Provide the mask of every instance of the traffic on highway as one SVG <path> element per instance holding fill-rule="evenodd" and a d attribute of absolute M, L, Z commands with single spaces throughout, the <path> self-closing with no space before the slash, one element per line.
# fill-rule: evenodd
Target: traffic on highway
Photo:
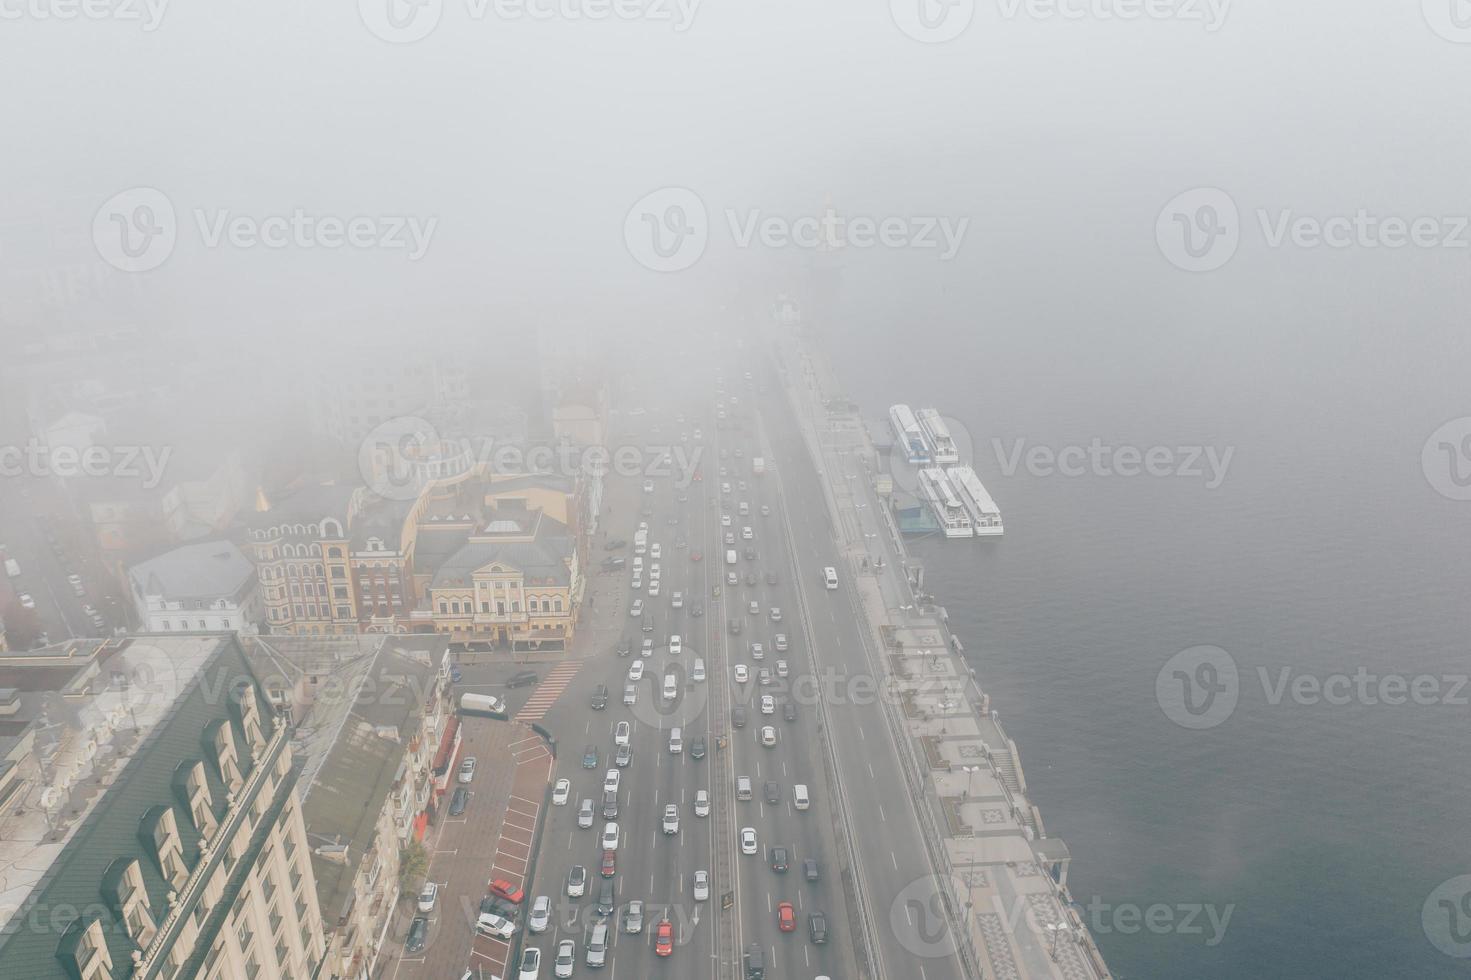
<path fill-rule="evenodd" d="M 595 561 L 596 602 L 618 604 L 617 626 L 542 722 L 558 741 L 555 779 L 520 929 L 520 977 L 535 977 L 546 963 L 561 977 L 594 966 L 640 978 L 672 970 L 671 976 L 855 977 L 855 952 L 816 710 L 792 694 L 795 679 L 813 674 L 811 629 L 800 613 L 782 501 L 770 479 L 751 374 L 715 378 L 703 397 L 618 414 L 620 442 L 679 445 L 694 463 L 688 472 L 654 467 L 661 475 L 612 481 Z"/>

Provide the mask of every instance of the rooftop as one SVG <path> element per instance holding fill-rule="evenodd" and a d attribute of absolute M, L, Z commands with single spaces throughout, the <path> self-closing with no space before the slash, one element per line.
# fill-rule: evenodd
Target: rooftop
<path fill-rule="evenodd" d="M 242 587 L 255 580 L 256 572 L 248 558 L 231 541 L 217 540 L 181 546 L 130 568 L 129 575 L 136 591 L 144 595 L 161 595 L 173 599 L 210 599 L 236 595 Z"/>

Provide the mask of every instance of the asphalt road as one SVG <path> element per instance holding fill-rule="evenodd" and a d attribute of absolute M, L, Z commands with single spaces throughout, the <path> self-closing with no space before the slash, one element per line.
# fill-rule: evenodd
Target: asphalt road
<path fill-rule="evenodd" d="M 738 956 L 721 972 L 714 927 L 723 891 L 733 891 L 734 909 L 724 914 L 727 952 L 755 943 L 766 949 L 768 977 L 855 977 L 855 960 L 825 784 L 814 706 L 802 704 L 794 721 L 783 721 L 780 705 L 792 693 L 777 694 L 776 715 L 760 715 L 759 696 L 782 687 L 760 688 L 754 668 L 787 661 L 792 679 L 811 670 L 807 641 L 795 610 L 792 575 L 775 484 L 751 473 L 751 457 L 760 453 L 748 390 L 727 370 L 726 391 L 741 398 L 742 425 L 716 426 L 713 400 L 648 406 L 648 414 L 614 416 L 623 426 L 610 441 L 653 445 L 690 436 L 689 448 L 703 444 L 702 479 L 682 487 L 675 477 L 653 477 L 653 493 L 644 493 L 641 478 L 611 478 L 604 534 L 632 542 L 637 522 L 645 519 L 661 549 L 660 596 L 650 598 L 647 571 L 640 592 L 631 592 L 631 570 L 594 575 L 599 607 L 616 602 L 619 613 L 601 652 L 591 657 L 541 723 L 559 740 L 556 773 L 573 784 L 568 806 L 549 809 L 531 896 L 546 894 L 558 909 L 551 930 L 525 939 L 549 956 L 563 937 L 578 941 L 580 972 L 599 883 L 601 812 L 590 829 L 576 828 L 579 801 L 590 798 L 600 812 L 604 774 L 612 764 L 616 723 L 630 721 L 633 761 L 622 773 L 618 797 L 620 834 L 615 885 L 619 910 L 632 898 L 646 902 L 644 935 L 617 934 L 606 967 L 609 976 L 731 976 Z M 710 785 L 722 752 L 730 753 L 732 773 L 752 778 L 753 800 L 738 803 L 732 785 L 722 795 L 728 819 L 695 817 L 694 794 Z M 715 880 L 708 901 L 694 901 L 691 880 L 696 869 L 716 873 L 720 847 L 729 853 L 734 881 Z M 633 708 L 621 703 L 627 672 L 646 637 L 654 642 Z M 719 728 L 731 702 L 748 705 L 746 727 L 731 730 L 728 748 L 717 749 L 711 718 Z M 678 945 L 668 960 L 653 955 L 653 928 L 667 908 Z M 738 552 L 754 547 L 757 558 L 737 560 L 738 586 L 727 585 L 723 533 L 734 533 Z M 809 940 L 807 917 L 813 910 L 827 913 L 829 943 L 817 946 Z M 566 897 L 566 875 L 574 863 L 588 868 L 587 895 Z M 792 902 L 799 929 L 784 935 L 777 928 L 777 904 Z M 758 832 L 759 854 L 739 855 L 736 833 L 748 825 Z M 789 849 L 790 871 L 778 874 L 768 864 L 768 848 L 779 843 Z M 589 709 L 590 694 L 597 684 L 607 684 L 611 699 L 606 712 Z M 668 802 L 679 810 L 679 833 L 664 835 L 660 817 Z M 795 783 L 808 785 L 812 807 L 798 812 L 791 801 Z M 675 672 L 680 696 L 668 704 L 661 694 L 666 669 Z M 751 682 L 735 685 L 729 667 L 738 662 L 753 668 Z M 685 752 L 675 755 L 668 750 L 669 728 L 681 726 Z M 804 882 L 801 862 L 809 857 L 819 862 L 819 882 Z M 696 657 L 705 660 L 708 681 L 696 684 L 687 677 Z M 697 735 L 707 735 L 708 756 L 695 761 L 690 748 Z M 775 806 L 762 799 L 764 781 L 775 780 L 781 797 Z M 643 623 L 627 615 L 636 596 L 648 606 Z M 792 645 L 785 654 L 774 651 L 773 636 L 785 631 Z M 776 728 L 776 746 L 759 744 L 762 724 Z M 587 744 L 599 751 L 595 769 L 581 767 Z M 763 642 L 766 659 L 759 665 L 749 655 L 751 641 Z M 633 655 L 621 660 L 614 652 L 620 638 L 632 643 Z M 668 637 L 678 631 L 684 652 L 671 656 Z M 781 623 L 769 620 L 773 605 L 784 610 Z M 742 623 L 739 637 L 727 629 L 732 617 Z M 731 513 L 731 527 L 720 526 L 722 507 Z M 674 591 L 682 592 L 683 608 L 671 606 Z M 704 617 L 691 615 L 695 603 L 704 604 Z M 632 565 L 632 546 L 618 552 Z M 777 585 L 766 584 L 766 572 L 776 572 Z M 743 499 L 751 516 L 737 514 Z"/>
<path fill-rule="evenodd" d="M 912 897 L 933 894 L 923 883 L 934 877 L 899 756 L 873 695 L 884 675 L 859 633 L 868 628 L 847 578 L 848 562 L 842 558 L 814 462 L 793 419 L 774 365 L 763 360 L 754 368 L 770 395 L 761 400 L 763 424 L 775 462 L 774 483 L 779 483 L 794 545 L 795 579 L 809 613 L 808 629 L 815 639 L 814 662 L 832 679 L 824 685 L 822 698 L 852 828 L 862 881 L 873 923 L 876 951 L 890 980 L 964 980 L 966 974 L 957 956 L 931 953 L 920 958 L 905 943 L 918 935 L 927 949 L 945 947 L 932 934 L 945 927 L 941 918 L 916 907 Z M 829 591 L 820 577 L 825 565 L 839 569 L 840 588 Z"/>

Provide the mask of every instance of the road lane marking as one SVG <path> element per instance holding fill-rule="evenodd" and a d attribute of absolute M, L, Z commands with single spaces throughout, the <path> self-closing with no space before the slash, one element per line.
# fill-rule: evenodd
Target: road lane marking
<path fill-rule="evenodd" d="M 893 851 L 891 851 L 891 861 L 896 872 L 898 869 L 897 859 L 896 858 Z"/>

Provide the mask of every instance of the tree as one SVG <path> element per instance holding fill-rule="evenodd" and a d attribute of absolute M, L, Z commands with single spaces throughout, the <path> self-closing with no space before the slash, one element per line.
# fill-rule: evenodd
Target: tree
<path fill-rule="evenodd" d="M 429 865 L 429 857 L 427 851 L 421 843 L 413 840 L 400 851 L 399 885 L 401 894 L 416 894 L 419 889 L 419 882 L 427 873 Z"/>

